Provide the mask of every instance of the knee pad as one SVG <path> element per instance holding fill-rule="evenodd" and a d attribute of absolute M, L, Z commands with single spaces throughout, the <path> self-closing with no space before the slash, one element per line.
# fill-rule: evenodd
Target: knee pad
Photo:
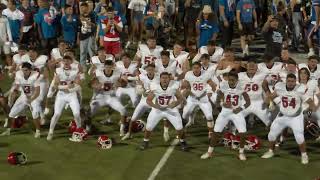
<path fill-rule="evenodd" d="M 277 136 L 273 133 L 269 132 L 268 136 L 268 140 L 271 141 L 276 141 Z"/>
<path fill-rule="evenodd" d="M 294 134 L 297 144 L 299 144 L 299 145 L 305 142 L 305 140 L 303 132 L 299 132 Z"/>

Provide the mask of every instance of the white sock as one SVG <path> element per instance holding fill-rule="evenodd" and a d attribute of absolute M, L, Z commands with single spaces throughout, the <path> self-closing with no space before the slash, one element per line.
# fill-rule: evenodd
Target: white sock
<path fill-rule="evenodd" d="M 11 130 L 11 128 L 7 128 L 7 131 L 10 132 Z"/>
<path fill-rule="evenodd" d="M 240 154 L 244 153 L 244 148 L 239 148 L 239 153 L 242 153 Z"/>
<path fill-rule="evenodd" d="M 147 142 L 150 140 L 145 138 L 144 137 L 144 141 Z"/>
<path fill-rule="evenodd" d="M 120 131 L 123 131 L 124 129 L 124 124 L 121 123 L 120 126 Z"/>
<path fill-rule="evenodd" d="M 315 50 L 313 48 L 309 48 L 309 52 L 313 52 Z"/>
<path fill-rule="evenodd" d="M 307 156 L 307 153 L 306 152 L 302 152 L 301 155 L 302 156 Z"/>
<path fill-rule="evenodd" d="M 165 126 L 164 127 L 164 133 L 168 133 L 169 132 L 169 128 Z"/>
<path fill-rule="evenodd" d="M 49 134 L 53 134 L 54 130 L 53 129 L 49 129 Z"/>
<path fill-rule="evenodd" d="M 36 129 L 36 133 L 40 133 L 40 130 L 38 129 Z"/>
<path fill-rule="evenodd" d="M 209 146 L 208 151 L 208 153 L 212 153 L 214 149 L 214 147 Z"/>

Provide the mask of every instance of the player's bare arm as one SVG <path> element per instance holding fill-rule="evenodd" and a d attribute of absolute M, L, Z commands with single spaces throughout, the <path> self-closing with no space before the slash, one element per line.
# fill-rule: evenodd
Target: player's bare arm
<path fill-rule="evenodd" d="M 153 100 L 155 96 L 153 92 L 150 92 L 147 97 L 147 100 L 146 101 L 148 105 L 152 107 L 157 109 L 161 109 L 161 106 L 157 104 L 154 103 Z"/>
<path fill-rule="evenodd" d="M 184 97 L 182 95 L 180 91 L 177 91 L 175 95 L 177 99 L 176 101 L 172 101 L 168 106 L 168 108 L 170 108 L 171 109 L 176 107 L 184 101 L 186 101 Z"/>

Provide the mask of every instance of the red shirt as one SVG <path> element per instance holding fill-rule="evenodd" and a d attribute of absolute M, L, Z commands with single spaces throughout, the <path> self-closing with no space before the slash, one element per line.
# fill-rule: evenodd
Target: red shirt
<path fill-rule="evenodd" d="M 104 40 L 105 41 L 120 41 L 120 33 L 119 33 L 114 25 L 112 25 L 109 30 L 109 31 L 105 33 Z M 119 16 L 115 16 L 113 19 L 115 25 L 116 24 L 122 28 L 123 26 L 121 19 Z M 104 24 L 102 24 L 102 28 L 105 29 L 107 26 L 109 20 L 108 18 L 104 20 Z"/>

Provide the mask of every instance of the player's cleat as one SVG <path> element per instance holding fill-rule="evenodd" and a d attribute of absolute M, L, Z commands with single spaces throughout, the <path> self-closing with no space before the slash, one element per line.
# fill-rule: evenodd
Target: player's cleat
<path fill-rule="evenodd" d="M 201 159 L 208 159 L 213 157 L 213 153 L 206 152 L 206 153 L 201 156 Z"/>
<path fill-rule="evenodd" d="M 271 150 L 267 151 L 266 154 L 265 152 L 261 158 L 266 159 L 272 158 L 274 156 L 274 152 Z"/>
<path fill-rule="evenodd" d="M 239 153 L 238 158 L 242 161 L 246 161 L 246 157 L 244 153 Z"/>
<path fill-rule="evenodd" d="M 180 142 L 182 152 L 183 151 L 187 151 L 188 149 L 187 144 L 184 140 L 183 142 Z"/>
<path fill-rule="evenodd" d="M 126 133 L 122 138 L 121 140 L 124 141 L 128 139 L 131 139 L 132 137 L 133 136 L 129 133 Z"/>
<path fill-rule="evenodd" d="M 10 134 L 10 130 L 8 129 L 6 130 L 0 134 L 0 136 L 9 136 Z"/>
<path fill-rule="evenodd" d="M 308 155 L 304 154 L 306 155 L 301 155 L 301 163 L 304 164 L 308 164 L 309 162 L 309 160 Z"/>
<path fill-rule="evenodd" d="M 143 141 L 143 142 L 140 147 L 140 150 L 146 150 L 149 146 L 149 141 Z"/>
<path fill-rule="evenodd" d="M 44 113 L 44 115 L 48 115 L 50 113 L 50 109 L 49 108 L 45 108 Z"/>
<path fill-rule="evenodd" d="M 53 133 L 48 133 L 47 140 L 47 141 L 51 141 L 53 138 Z"/>
<path fill-rule="evenodd" d="M 3 126 L 5 128 L 7 128 L 8 124 L 8 118 L 5 118 L 5 122 Z"/>
<path fill-rule="evenodd" d="M 36 131 L 34 135 L 34 138 L 40 138 L 41 134 L 40 131 Z"/>
<path fill-rule="evenodd" d="M 163 135 L 164 141 L 167 142 L 171 139 L 170 138 L 169 132 L 164 132 Z"/>

